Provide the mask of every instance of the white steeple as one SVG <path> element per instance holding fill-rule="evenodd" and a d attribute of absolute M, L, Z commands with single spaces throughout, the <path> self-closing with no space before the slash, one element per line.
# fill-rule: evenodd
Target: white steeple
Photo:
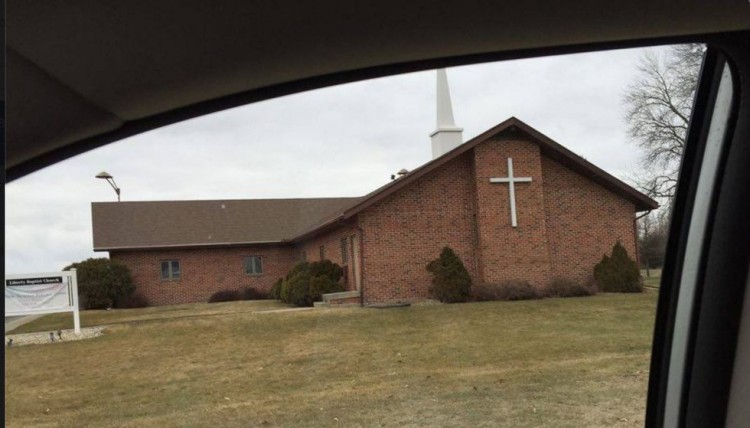
<path fill-rule="evenodd" d="M 437 129 L 430 134 L 432 142 L 432 154 L 433 159 L 437 158 L 459 146 L 463 143 L 462 128 L 456 127 L 454 120 L 446 72 L 446 69 L 437 69 Z"/>

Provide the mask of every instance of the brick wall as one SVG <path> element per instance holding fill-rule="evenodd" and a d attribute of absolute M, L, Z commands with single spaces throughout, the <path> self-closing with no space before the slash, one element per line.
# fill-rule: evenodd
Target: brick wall
<path fill-rule="evenodd" d="M 206 302 L 214 292 L 222 290 L 240 290 L 246 287 L 252 287 L 267 293 L 275 281 L 286 274 L 296 260 L 295 251 L 292 247 L 273 246 L 235 248 L 144 251 L 110 251 L 110 259 L 126 264 L 130 268 L 137 290 L 141 292 L 148 298 L 150 305 L 161 305 L 197 302 Z M 181 275 L 179 280 L 165 281 L 161 279 L 161 264 L 163 260 L 180 260 Z M 244 274 L 244 256 L 261 256 L 263 260 L 263 274 L 256 276 Z"/>
<path fill-rule="evenodd" d="M 544 209 L 545 203 L 543 188 L 546 184 L 542 171 L 540 150 L 538 144 L 518 139 L 492 139 L 474 148 L 477 209 L 477 218 L 479 241 L 478 253 L 480 262 L 478 281 L 495 284 L 505 280 L 526 280 L 540 289 L 548 281 L 550 264 L 547 243 L 546 221 Z M 513 159 L 514 177 L 531 177 L 532 182 L 515 184 L 515 194 L 517 218 L 517 227 L 512 226 L 508 183 L 491 183 L 489 178 L 508 177 L 508 157 Z"/>
<path fill-rule="evenodd" d="M 616 241 L 620 241 L 633 259 L 636 257 L 634 227 L 635 208 L 633 204 L 601 186 L 548 158 L 542 157 L 545 199 L 547 206 L 546 214 L 552 277 L 563 277 L 585 282 L 593 272 L 593 267 L 605 253 L 609 254 Z"/>
<path fill-rule="evenodd" d="M 430 274 L 426 270 L 427 263 L 437 257 L 444 246 L 451 246 L 463 261 L 472 276 L 476 275 L 474 248 L 474 200 L 471 155 L 462 155 L 365 210 L 359 214 L 359 225 L 363 228 L 362 246 L 364 265 L 363 299 L 365 304 L 379 302 L 414 301 L 429 298 L 428 288 L 431 282 Z"/>
<path fill-rule="evenodd" d="M 324 251 L 324 258 L 342 266 L 345 272 L 345 277 L 341 279 L 345 281 L 345 286 L 346 290 L 356 290 L 356 285 L 354 267 L 352 260 L 359 257 L 352 248 L 352 237 L 355 237 L 358 233 L 354 227 L 348 226 L 342 226 L 328 232 L 304 241 L 297 245 L 296 249 L 298 257 L 297 261 L 301 261 L 301 254 L 304 250 L 308 262 L 320 261 L 320 248 L 323 247 Z M 343 261 L 341 245 L 341 239 L 346 239 L 346 244 L 347 262 Z M 354 264 L 360 261 L 355 259 Z"/>
<path fill-rule="evenodd" d="M 363 230 L 363 255 L 365 262 L 363 297 L 364 303 L 416 301 L 428 298 L 431 278 L 424 266 L 446 245 L 451 246 L 462 259 L 474 281 L 494 283 L 516 279 L 526 280 L 543 289 L 553 277 L 564 277 L 584 282 L 592 272 L 594 265 L 619 239 L 633 258 L 635 254 L 633 204 L 586 178 L 542 155 L 537 144 L 516 135 L 495 138 L 430 173 L 359 214 L 359 224 Z M 517 228 L 511 226 L 508 183 L 489 183 L 491 177 L 507 177 L 507 157 L 513 158 L 515 177 L 532 177 L 531 183 L 516 183 Z"/>
<path fill-rule="evenodd" d="M 137 287 L 156 305 L 206 301 L 215 291 L 253 287 L 266 292 L 299 261 L 303 250 L 310 262 L 320 260 L 319 248 L 325 247 L 325 258 L 347 267 L 348 290 L 356 290 L 354 262 L 361 265 L 363 303 L 418 301 L 430 297 L 428 289 L 432 279 L 425 267 L 446 245 L 452 247 L 463 261 L 474 281 L 495 283 L 513 279 L 527 280 L 541 289 L 555 276 L 585 282 L 602 256 L 618 239 L 635 258 L 634 215 L 633 204 L 541 154 L 538 145 L 516 134 L 504 134 L 479 145 L 361 212 L 351 225 L 344 225 L 293 246 L 161 251 L 111 252 L 111 258 L 131 267 Z M 492 177 L 507 177 L 507 157 L 513 158 L 515 177 L 532 177 L 531 183 L 516 183 L 517 228 L 511 226 L 508 183 L 489 183 Z M 161 281 L 160 261 L 180 259 L 183 277 L 176 281 Z M 261 255 L 264 259 L 264 275 L 255 277 L 244 274 L 243 256 Z M 347 238 L 348 263 L 342 261 L 341 238 Z M 361 256 L 352 247 L 353 236 Z"/>

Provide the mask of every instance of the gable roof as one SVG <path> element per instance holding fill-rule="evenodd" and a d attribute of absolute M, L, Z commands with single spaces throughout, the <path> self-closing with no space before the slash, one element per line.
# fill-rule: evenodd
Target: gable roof
<path fill-rule="evenodd" d="M 528 135 L 538 144 L 543 154 L 575 171 L 633 203 L 638 211 L 643 211 L 655 209 L 659 206 L 657 202 L 566 148 L 515 117 L 512 117 L 437 158 L 415 169 L 400 179 L 393 181 L 370 193 L 343 212 L 343 218 L 350 218 L 368 207 L 459 156 L 471 150 L 478 145 L 504 132 L 515 132 L 519 131 Z"/>
<path fill-rule="evenodd" d="M 337 226 L 371 206 L 466 152 L 500 134 L 523 133 L 538 144 L 543 154 L 633 203 L 637 212 L 659 208 L 657 202 L 579 156 L 515 117 L 511 117 L 458 147 L 362 197 L 340 198 L 172 201 L 92 203 L 92 216 L 95 251 L 155 248 L 182 248 L 299 242 Z"/>
<path fill-rule="evenodd" d="M 319 225 L 321 220 L 335 215 L 361 198 L 309 198 L 305 199 L 212 200 L 176 201 L 120 202 L 92 203 L 93 242 L 95 251 L 159 248 L 181 248 L 283 243 L 306 231 Z"/>

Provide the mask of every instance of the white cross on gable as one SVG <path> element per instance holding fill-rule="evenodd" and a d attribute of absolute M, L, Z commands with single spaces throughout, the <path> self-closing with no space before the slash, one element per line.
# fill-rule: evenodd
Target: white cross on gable
<path fill-rule="evenodd" d="M 500 178 L 490 178 L 490 183 L 508 183 L 509 185 L 510 204 L 511 216 L 511 223 L 513 227 L 517 227 L 517 220 L 515 196 L 515 183 L 526 182 L 532 182 L 532 177 L 514 177 L 513 172 L 513 167 L 512 158 L 508 158 L 508 177 Z"/>

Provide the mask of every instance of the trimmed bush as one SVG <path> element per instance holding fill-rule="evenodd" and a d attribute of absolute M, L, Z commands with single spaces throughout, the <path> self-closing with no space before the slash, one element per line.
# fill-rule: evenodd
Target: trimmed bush
<path fill-rule="evenodd" d="M 584 285 L 572 280 L 564 278 L 555 278 L 550 281 L 545 290 L 545 297 L 575 297 L 590 296 L 596 294 L 596 289 L 592 287 Z"/>
<path fill-rule="evenodd" d="M 119 301 L 117 308 L 129 309 L 134 308 L 144 308 L 149 306 L 149 302 L 147 298 L 139 291 L 135 291 L 135 292 Z"/>
<path fill-rule="evenodd" d="M 277 282 L 272 289 L 272 296 L 278 291 L 278 297 L 281 301 L 299 306 L 312 306 L 313 302 L 321 300 L 321 294 L 344 291 L 344 287 L 339 282 L 344 270 L 338 265 L 328 260 L 310 263 L 304 262 L 297 265 L 288 273 L 284 279 Z"/>
<path fill-rule="evenodd" d="M 594 277 L 601 291 L 606 292 L 619 292 L 624 293 L 643 292 L 643 287 L 639 270 L 637 264 L 629 256 L 626 250 L 618 241 L 613 247 L 612 255 L 608 257 L 605 253 L 602 259 L 594 268 Z"/>
<path fill-rule="evenodd" d="M 241 293 L 241 300 L 264 300 L 269 299 L 269 295 L 254 288 L 250 287 L 245 287 Z"/>
<path fill-rule="evenodd" d="M 104 309 L 114 307 L 118 307 L 123 299 L 131 295 L 135 290 L 129 267 L 106 258 L 90 258 L 84 261 L 71 264 L 63 269 L 67 271 L 74 268 L 77 270 L 79 305 L 80 309 Z"/>
<path fill-rule="evenodd" d="M 474 301 L 507 301 L 524 300 L 539 299 L 544 297 L 542 293 L 533 286 L 528 281 L 516 280 L 503 281 L 499 284 L 486 284 L 488 283 L 477 284 L 472 287 L 472 296 Z"/>
<path fill-rule="evenodd" d="M 312 302 L 318 301 L 322 301 L 322 295 L 332 293 L 341 292 L 345 291 L 344 286 L 338 282 L 334 282 L 330 277 L 324 276 L 312 276 L 309 285 L 309 293 Z"/>
<path fill-rule="evenodd" d="M 283 278 L 279 278 L 273 285 L 271 288 L 269 295 L 270 298 L 276 300 L 281 300 L 281 290 L 284 280 Z"/>
<path fill-rule="evenodd" d="M 214 293 L 209 297 L 208 303 L 210 303 L 236 301 L 242 300 L 241 293 L 237 290 L 222 290 Z"/>
<path fill-rule="evenodd" d="M 322 261 L 310 263 L 308 269 L 311 277 L 318 277 L 322 276 L 328 278 L 334 283 L 338 283 L 341 278 L 343 274 L 343 270 L 338 264 L 334 263 L 329 260 L 322 260 Z"/>
<path fill-rule="evenodd" d="M 286 303 L 292 303 L 292 291 L 291 286 L 292 282 L 296 276 L 302 275 L 308 272 L 310 263 L 306 262 L 302 262 L 293 267 L 291 271 L 287 273 L 287 274 L 283 280 L 279 290 L 279 300 Z"/>
<path fill-rule="evenodd" d="M 451 248 L 446 246 L 441 252 L 440 257 L 430 262 L 426 267 L 429 272 L 433 274 L 432 285 L 429 290 L 432 295 L 441 302 L 449 303 L 464 302 L 468 301 L 471 296 L 471 279 L 462 261 Z"/>
<path fill-rule="evenodd" d="M 312 306 L 313 301 L 311 299 L 309 293 L 309 285 L 311 277 L 308 272 L 299 272 L 290 278 L 287 282 L 286 288 L 288 289 L 287 294 L 287 300 L 284 302 L 299 306 Z"/>
<path fill-rule="evenodd" d="M 291 278 L 286 278 L 288 279 L 284 279 L 280 288 L 279 296 L 279 300 L 283 302 L 288 303 L 290 302 L 290 282 Z"/>
<path fill-rule="evenodd" d="M 310 263 L 308 262 L 301 262 L 294 266 L 290 272 L 288 272 L 284 279 L 288 280 L 295 275 L 299 273 L 306 272 L 308 272 L 310 268 Z"/>

